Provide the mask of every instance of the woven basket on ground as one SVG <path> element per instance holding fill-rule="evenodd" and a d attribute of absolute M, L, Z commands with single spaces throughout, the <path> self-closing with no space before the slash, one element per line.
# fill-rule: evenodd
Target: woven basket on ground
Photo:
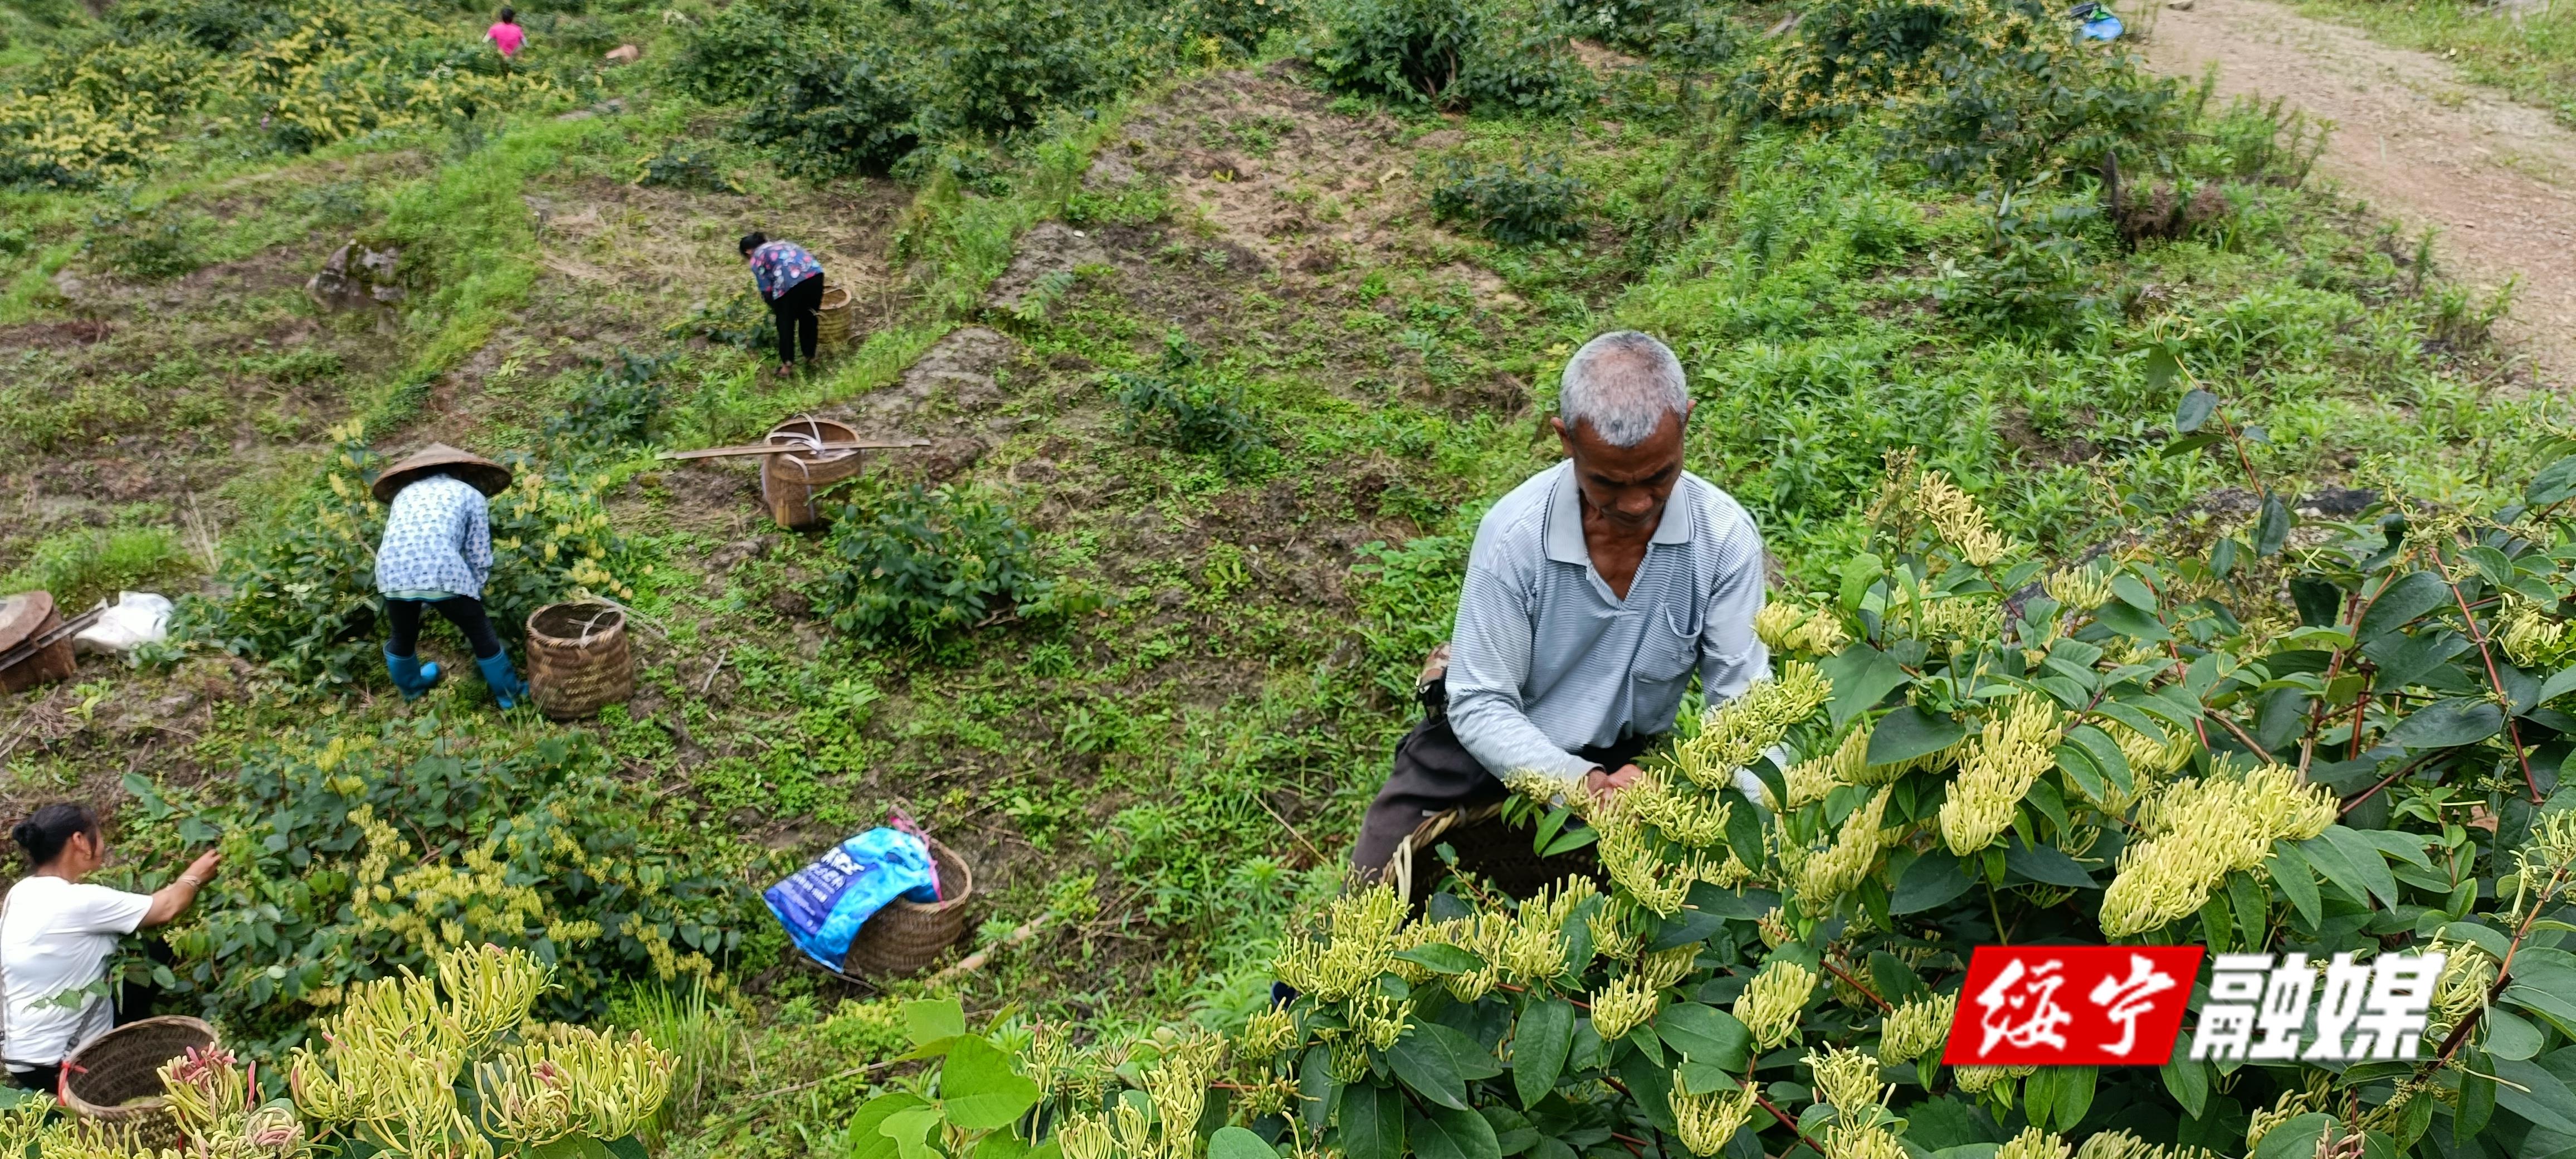
<path fill-rule="evenodd" d="M 181 1016 L 162 1016 L 142 1019 L 117 1028 L 87 1043 L 63 1062 L 60 1101 L 68 1112 L 132 1133 L 139 1144 L 151 1148 L 174 1147 L 181 1141 L 179 1125 L 160 1097 L 165 1089 L 158 1069 L 192 1049 L 210 1048 L 219 1042 L 214 1028 L 199 1019 Z"/>
<path fill-rule="evenodd" d="M 845 345 L 851 338 L 854 328 L 854 298 L 847 289 L 828 285 L 821 296 L 818 312 L 818 340 L 822 346 L 836 348 Z"/>
<path fill-rule="evenodd" d="M 64 621 L 51 595 L 41 589 L 0 598 L 0 656 L 21 648 L 64 625 Z M 62 639 L 0 669 L 0 692 L 15 692 L 43 683 L 67 679 L 74 675 L 76 659 L 71 639 Z"/>
<path fill-rule="evenodd" d="M 590 716 L 606 705 L 627 701 L 634 691 L 634 665 L 623 611 L 608 604 L 583 601 L 548 605 L 532 613 L 527 622 L 527 648 L 531 697 L 541 712 L 558 721 Z"/>
<path fill-rule="evenodd" d="M 843 973 L 861 978 L 911 975 L 925 969 L 961 938 L 965 930 L 967 904 L 972 900 L 974 889 L 971 867 L 951 849 L 934 839 L 927 842 L 937 868 L 941 901 L 928 905 L 898 898 L 873 914 L 855 935 L 843 964 Z"/>
<path fill-rule="evenodd" d="M 1446 844 L 1458 855 L 1457 870 L 1471 874 L 1511 897 L 1524 898 L 1571 875 L 1603 880 L 1595 851 L 1591 845 L 1542 859 L 1533 848 L 1533 831 L 1509 825 L 1500 804 L 1449 809 L 1427 819 L 1398 847 L 1387 868 L 1385 880 L 1418 910 L 1453 869 L 1437 853 L 1438 846 Z"/>
<path fill-rule="evenodd" d="M 775 521 L 786 529 L 806 529 L 821 521 L 812 497 L 833 484 L 857 475 L 862 467 L 860 452 L 854 450 L 819 453 L 765 453 L 762 480 L 764 501 Z M 806 417 L 792 420 L 773 429 L 765 440 L 772 444 L 801 443 L 811 440 L 826 443 L 858 441 L 857 430 L 842 422 Z"/>

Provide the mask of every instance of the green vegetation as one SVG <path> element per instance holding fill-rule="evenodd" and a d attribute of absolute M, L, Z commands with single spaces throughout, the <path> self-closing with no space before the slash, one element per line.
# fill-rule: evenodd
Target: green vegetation
<path fill-rule="evenodd" d="M 877 484 L 864 487 L 833 516 L 828 549 L 842 567 L 827 578 L 816 609 L 842 631 L 873 641 L 911 640 L 918 642 L 987 625 L 1005 617 L 1040 618 L 1054 613 L 1055 583 L 1036 574 L 1030 533 L 995 500 L 951 488 L 893 487 Z"/>
<path fill-rule="evenodd" d="M 0 594 L 39 589 L 50 593 L 67 617 L 128 590 L 153 591 L 196 574 L 203 564 L 183 547 L 176 532 L 160 525 L 109 529 L 82 529 L 59 533 L 38 542 L 24 564 L 0 580 Z"/>
<path fill-rule="evenodd" d="M 2135 70 L 2115 47 L 2074 47 L 2055 14 L 1988 0 L 1820 0 L 1806 5 L 751 0 L 531 14 L 529 51 L 506 72 L 477 43 L 485 16 L 402 4 L 303 57 L 281 47 L 322 5 L 153 2 L 94 19 L 77 5 L 10 11 L 7 115 L 124 118 L 41 157 L 23 145 L 0 236 L 0 565 L 23 575 L 97 527 L 193 545 L 201 508 L 222 561 L 149 669 L 13 697 L 0 728 L 12 801 L 135 798 L 117 811 L 134 885 L 164 877 L 180 850 L 217 841 L 232 855 L 200 909 L 134 962 L 248 1048 L 278 1062 L 317 1019 L 399 968 L 492 940 L 553 961 L 544 1017 L 611 1018 L 673 1056 L 673 1097 L 645 1134 L 670 1155 L 1631 1154 L 1797 1146 L 1768 1114 L 1738 1146 L 1713 1128 L 1747 1076 L 1819 1141 L 1902 1118 L 1924 1148 L 1992 1145 L 2033 1126 L 2274 1155 L 2319 1122 L 2375 1129 L 2419 1154 L 2520 1153 L 2566 1026 L 2501 994 L 2453 1067 L 2400 1102 L 2392 1071 L 2095 1075 L 2092 1083 L 1894 1068 L 1897 1094 L 1854 1095 L 1857 1056 L 1729 1046 L 1736 994 L 1761 972 L 1836 965 L 1894 1005 L 1955 988 L 1957 946 L 2004 928 L 2095 938 L 2126 869 L 2113 851 L 2160 840 L 2158 811 L 2276 775 L 2233 781 L 2256 744 L 2348 797 L 2399 774 L 2341 819 L 2199 882 L 2190 912 L 2121 933 L 2326 951 L 2429 938 L 2503 950 L 2559 860 L 2512 879 L 2555 783 L 2563 431 L 2547 404 L 2498 387 L 2494 307 L 2427 271 L 2381 227 L 2302 186 L 2312 135 L 2272 109 L 2221 106 Z M 1771 625 L 1835 684 L 1814 712 L 1772 720 L 1802 757 L 1833 753 L 1868 720 L 1872 737 L 2025 723 L 2053 735 L 2028 784 L 1980 820 L 1998 846 L 1953 842 L 1942 807 L 1972 778 L 1943 746 L 1881 782 L 1775 786 L 1789 807 L 1764 841 L 1738 820 L 1713 843 L 1595 816 L 1617 888 L 1536 911 L 1596 952 L 1486 987 L 1478 938 L 1538 921 L 1461 886 L 1432 903 L 1434 924 L 1401 928 L 1380 901 L 1331 906 L 1347 836 L 1409 725 L 1414 672 L 1444 634 L 1476 520 L 1491 500 L 1557 456 L 1543 422 L 1564 357 L 1605 328 L 1665 337 L 1695 382 L 1689 465 L 1745 503 L 1804 616 Z M 436 437 L 521 463 L 496 506 L 495 620 L 515 625 L 537 603 L 587 589 L 633 609 L 637 692 L 593 721 L 561 725 L 485 706 L 468 677 L 407 706 L 383 685 L 367 554 L 374 458 Z M 755 892 L 900 806 L 975 861 L 980 966 L 864 998 L 795 960 Z M 812 412 L 932 442 L 826 497 L 832 526 L 786 535 L 761 520 L 745 463 L 663 463 L 656 449 L 752 440 Z M 731 239 L 757 227 L 814 246 L 859 317 L 857 339 L 789 378 L 766 374 L 767 324 Z M 400 302 L 328 314 L 300 293 L 323 256 L 354 239 L 399 250 Z M 1808 1036 L 1894 1062 L 1886 1010 L 1825 981 L 1784 1008 Z M 2373 621 L 2350 603 L 2446 568 L 2461 600 Z M 1683 862 L 1742 878 L 1726 909 L 1665 921 Z M 1419 952 L 1334 993 L 1312 956 L 1321 944 Z M 1882 500 L 1890 453 L 1976 497 Z M 1507 1026 L 1568 1048 L 1546 1075 L 1493 1048 Z M 2562 930 L 2535 925 L 2515 957 L 2545 990 Z M 282 103 L 324 86 L 356 119 L 287 121 Z M 1684 721 L 1683 755 L 1727 742 L 1745 719 Z M 2108 557 L 2010 608 L 2046 561 Z M 37 85 L 131 66 L 135 86 Z M 1307 997 L 1266 1014 L 1276 976 Z"/>
<path fill-rule="evenodd" d="M 1415 914 L 1387 887 L 1341 898 L 1280 953 L 1276 973 L 1297 995 L 1224 1037 L 1203 1032 L 1086 1049 L 1037 1029 L 994 1116 L 960 1115 L 906 1090 L 879 1095 L 849 1120 L 851 1154 L 886 1154 L 927 1127 L 938 1154 L 1051 1138 L 1069 1156 L 1208 1153 L 1501 1156 L 1600 1154 L 1613 1139 L 1652 1140 L 1667 1154 L 1890 1156 L 1965 1148 L 2011 1156 L 2313 1155 L 2340 1139 L 2382 1154 L 2535 1154 L 2576 1102 L 2558 1076 L 2572 1036 L 2559 988 L 2576 982 L 2558 913 L 2576 879 L 2576 821 L 2550 770 L 2576 720 L 2547 705 L 2576 689 L 2562 604 L 2576 547 L 2557 511 L 2576 495 L 2576 456 L 2558 460 L 2498 520 L 2415 511 L 2380 521 L 2306 527 L 2271 493 L 2253 526 L 2193 552 L 2054 569 L 2000 535 L 1966 492 L 1897 455 L 1873 510 L 1870 542 L 1827 596 L 1772 603 L 1757 625 L 1783 666 L 1656 758 L 1637 785 L 1582 809 L 1607 881 L 1575 877 L 1517 902 L 1455 875 Z M 1942 1067 L 1953 1017 L 1997 1022 L 1956 988 L 1970 945 L 2139 942 L 2387 959 L 2393 937 L 2426 947 L 2424 1053 L 2340 1068 L 2176 1058 L 2154 1067 Z M 2177 455 L 2233 438 L 2214 395 L 2194 391 L 2178 415 Z M 1000 1068 L 975 1049 L 949 1055 L 937 1090 L 984 1090 Z M 1520 805 L 1550 814 L 1540 838 L 1571 821 L 1542 777 Z M 1750 800 L 1733 776 L 1749 766 L 1764 781 Z"/>
<path fill-rule="evenodd" d="M 2471 80 L 2500 88 L 2518 100 L 2550 110 L 2561 125 L 2576 129 L 2576 11 L 2559 4 L 2494 5 L 2445 0 L 2411 0 L 2398 4 L 2352 2 L 2348 0 L 2303 0 L 2302 9 L 2363 28 L 2382 41 L 2442 56 Z"/>

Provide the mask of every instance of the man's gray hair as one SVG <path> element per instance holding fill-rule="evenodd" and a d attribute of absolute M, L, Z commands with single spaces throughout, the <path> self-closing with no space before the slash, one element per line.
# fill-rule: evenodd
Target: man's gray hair
<path fill-rule="evenodd" d="M 1664 342 L 1635 330 L 1600 334 L 1580 348 L 1568 362 L 1561 377 L 1560 416 L 1569 429 L 1588 422 L 1596 436 L 1616 447 L 1634 447 L 1655 434 L 1667 414 L 1686 416 L 1690 401 L 1684 367 Z"/>

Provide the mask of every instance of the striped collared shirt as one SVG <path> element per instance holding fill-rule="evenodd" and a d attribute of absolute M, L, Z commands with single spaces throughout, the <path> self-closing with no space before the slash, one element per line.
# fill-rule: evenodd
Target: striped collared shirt
<path fill-rule="evenodd" d="M 1697 670 L 1711 705 L 1730 699 L 1769 674 L 1768 653 L 1751 626 L 1764 601 L 1764 549 L 1750 516 L 1720 488 L 1687 471 L 1673 492 L 1624 601 L 1591 566 L 1571 459 L 1525 481 L 1489 510 L 1478 528 L 1454 625 L 1447 683 L 1449 721 L 1467 752 L 1499 777 L 1527 770 L 1574 781 L 1594 767 L 1574 751 L 1671 730 L 1692 671 Z"/>

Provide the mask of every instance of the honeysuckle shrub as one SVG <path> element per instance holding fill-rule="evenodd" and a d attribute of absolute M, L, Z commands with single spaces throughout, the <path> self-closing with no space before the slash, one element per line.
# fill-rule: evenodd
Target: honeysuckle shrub
<path fill-rule="evenodd" d="M 168 960 L 135 959 L 126 968 L 157 986 L 172 1004 L 223 1026 L 229 1043 L 252 1055 L 274 1056 L 345 1007 L 365 984 L 428 966 L 457 947 L 492 945 L 527 952 L 551 971 L 552 984 L 535 999 L 540 1016 L 566 1021 L 601 1018 L 617 983 L 711 984 L 758 910 L 756 901 L 714 860 L 652 814 L 651 803 L 617 776 L 611 760 L 586 732 L 517 736 L 424 714 L 365 733 L 316 728 L 246 750 L 232 783 L 191 793 L 167 791 L 140 777 L 127 778 L 140 828 L 177 849 L 217 845 L 225 864 L 188 914 L 161 933 Z"/>
<path fill-rule="evenodd" d="M 2567 629 L 2576 455 L 2539 469 L 2520 503 L 2482 514 L 2385 503 L 2350 521 L 2304 520 L 2258 477 L 2243 516 L 2053 564 L 1999 533 L 1970 494 L 1898 455 L 1870 512 L 1871 539 L 1823 591 L 1777 593 L 1755 627 L 1774 652 L 1775 677 L 1711 711 L 1616 796 L 1571 801 L 1544 780 L 1518 784 L 1541 841 L 1588 833 L 1602 869 L 1517 900 L 1455 875 L 1415 910 L 1386 889 L 1355 891 L 1301 925 L 1275 965 L 1287 997 L 1225 1041 L 1205 1033 L 1074 1051 L 1038 1032 L 1018 1062 L 1035 1089 L 1025 1113 L 991 1132 L 1080 1159 L 1149 1156 L 1539 1157 L 1980 1155 L 2096 1159 L 2325 1154 L 2500 1156 L 2559 1154 L 2576 1138 L 2576 962 L 2565 900 L 2576 857 L 2576 799 L 2559 795 L 2558 770 L 2575 737 L 2576 643 Z M 2446 955 L 2419 1058 L 2358 1062 L 2192 1061 L 2186 1039 L 2163 1067 L 1945 1068 L 1938 1062 L 1973 945 L 2051 943 L 2202 944 L 2217 952 Z M 2236 431 L 2197 389 L 2182 404 L 2174 453 L 2235 454 Z M 980 1127 L 894 1139 L 905 1156 L 984 1145 Z M 863 1112 L 851 1126 L 853 1154 L 874 1153 L 891 1129 Z"/>
<path fill-rule="evenodd" d="M 216 577 L 220 594 L 182 597 L 172 623 L 173 637 L 261 662 L 288 686 L 327 691 L 382 679 L 380 601 L 374 582 L 374 555 L 389 510 L 366 489 L 388 461 L 365 444 L 353 424 L 334 432 L 339 441 L 294 514 L 248 536 L 228 539 Z M 516 456 L 512 485 L 489 501 L 488 516 L 495 560 L 481 600 L 506 646 L 521 638 L 527 617 L 542 606 L 581 592 L 629 599 L 636 562 L 609 524 L 596 474 L 569 470 L 559 474 L 525 456 Z"/>
<path fill-rule="evenodd" d="M 296 1049 L 285 1068 L 287 1097 L 274 1097 L 277 1070 L 263 1086 L 258 1065 L 221 1046 L 192 1050 L 158 1068 L 179 1148 L 157 1147 L 91 1119 L 50 1116 L 51 1098 L 28 1095 L 0 1115 L 0 1150 L 27 1159 L 357 1159 L 372 1156 L 451 1159 L 640 1159 L 647 1154 L 638 1136 L 668 1099 L 678 1060 L 637 1033 L 618 1034 L 535 1019 L 538 999 L 557 986 L 554 970 L 526 951 L 488 946 L 459 946 L 438 956 L 428 976 L 409 973 L 356 987 L 326 1022 L 322 1046 Z"/>
<path fill-rule="evenodd" d="M 342 0 L 158 0 L 109 12 L 106 32 L 48 57 L 14 92 L 0 92 L 0 184 L 78 188 L 136 180 L 189 136 L 301 151 L 378 131 L 402 131 L 464 122 L 480 113 L 568 102 L 594 85 L 586 58 L 575 62 L 538 49 L 508 68 L 464 26 L 441 22 L 419 6 Z"/>

